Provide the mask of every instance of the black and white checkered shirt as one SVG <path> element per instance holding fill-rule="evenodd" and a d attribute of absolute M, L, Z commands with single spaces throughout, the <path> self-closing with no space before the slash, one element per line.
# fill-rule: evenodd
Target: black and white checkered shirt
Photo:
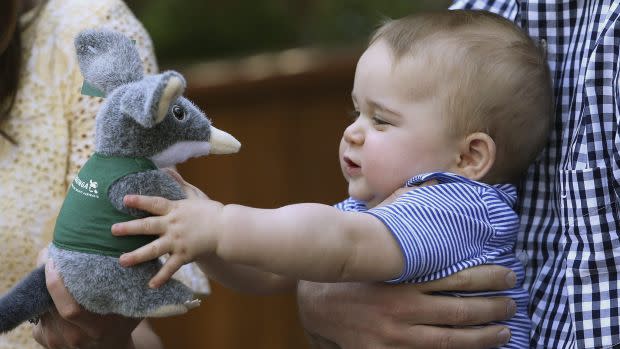
<path fill-rule="evenodd" d="M 529 287 L 530 299 L 529 312 L 533 322 L 531 348 L 607 348 L 620 344 L 620 204 L 620 151 L 619 116 L 620 1 L 600 0 L 529 1 L 523 0 L 476 1 L 458 0 L 452 7 L 485 9 L 498 13 L 514 21 L 528 31 L 533 38 L 547 40 L 548 58 L 554 82 L 556 117 L 549 143 L 541 158 L 530 168 L 520 194 L 521 228 L 517 249 L 527 258 L 525 285 Z"/>

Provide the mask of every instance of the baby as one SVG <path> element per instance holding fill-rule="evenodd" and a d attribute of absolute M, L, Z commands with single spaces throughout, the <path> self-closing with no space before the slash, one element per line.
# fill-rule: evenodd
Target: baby
<path fill-rule="evenodd" d="M 176 201 L 140 196 L 125 196 L 125 205 L 152 212 L 156 216 L 115 225 L 112 229 L 114 235 L 150 234 L 159 236 L 154 242 L 121 257 L 123 266 L 129 266 L 170 253 L 168 261 L 150 283 L 151 288 L 160 286 L 184 263 L 198 261 L 208 274 L 226 284 L 237 288 L 271 290 L 294 286 L 299 279 L 321 282 L 357 281 L 422 282 L 442 278 L 466 268 L 482 264 L 498 264 L 512 269 L 517 275 L 517 284 L 512 290 L 481 293 L 487 295 L 512 297 L 517 305 L 516 316 L 503 324 L 509 326 L 512 336 L 505 348 L 529 348 L 530 321 L 527 313 L 528 293 L 521 287 L 525 271 L 513 251 L 520 220 L 514 210 L 517 192 L 515 184 L 545 145 L 552 116 L 552 92 L 550 75 L 543 50 L 511 22 L 491 13 L 479 11 L 445 11 L 419 14 L 386 23 L 375 33 L 357 65 L 352 94 L 356 120 L 345 129 L 340 146 L 340 160 L 350 198 L 334 206 L 308 203 L 291 205 L 275 209 L 260 209 L 219 203 L 205 197 Z M 461 296 L 472 296 L 466 293 L 451 293 Z"/>

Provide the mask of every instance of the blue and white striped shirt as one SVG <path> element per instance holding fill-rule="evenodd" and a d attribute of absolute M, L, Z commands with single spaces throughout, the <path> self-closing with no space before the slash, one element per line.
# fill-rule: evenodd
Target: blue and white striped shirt
<path fill-rule="evenodd" d="M 521 186 L 517 206 L 522 220 L 517 240 L 517 251 L 527 256 L 525 286 L 530 293 L 529 311 L 533 325 L 530 347 L 542 349 L 603 348 L 620 347 L 620 75 L 620 0 L 582 0 L 578 1 L 536 0 L 455 0 L 453 8 L 469 8 L 490 10 L 514 21 L 535 39 L 544 39 L 547 45 L 548 61 L 553 79 L 555 99 L 555 119 L 547 147 L 529 170 Z"/>
<path fill-rule="evenodd" d="M 423 282 L 442 278 L 467 268 L 483 264 L 498 264 L 513 269 L 517 276 L 517 283 L 514 288 L 506 291 L 467 293 L 450 293 L 459 296 L 503 296 L 512 297 L 517 302 L 517 314 L 509 321 L 503 323 L 510 326 L 512 334 L 511 342 L 503 348 L 524 349 L 529 345 L 530 321 L 527 312 L 529 295 L 522 287 L 524 276 L 523 264 L 515 257 L 514 248 L 519 227 L 519 218 L 513 208 L 517 198 L 517 191 L 515 186 L 509 184 L 489 185 L 478 182 L 450 173 L 434 172 L 413 177 L 406 183 L 409 188 L 430 180 L 436 180 L 439 184 L 416 188 L 402 195 L 391 204 L 368 209 L 363 202 L 350 198 L 336 205 L 339 210 L 369 213 L 381 221 L 391 231 L 400 246 L 404 255 L 405 265 L 401 276 L 388 282 L 394 283 L 413 282 Z"/>

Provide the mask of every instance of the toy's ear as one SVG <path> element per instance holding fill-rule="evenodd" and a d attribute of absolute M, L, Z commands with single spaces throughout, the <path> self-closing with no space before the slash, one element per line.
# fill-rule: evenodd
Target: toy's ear
<path fill-rule="evenodd" d="M 134 43 L 127 37 L 120 33 L 106 30 L 91 30 L 82 31 L 75 39 L 75 46 L 80 69 L 86 81 L 107 95 L 118 86 L 142 79 L 143 75 L 143 66 L 137 50 Z"/>
<path fill-rule="evenodd" d="M 171 104 L 175 101 L 183 94 L 186 84 L 185 79 L 179 73 L 172 71 L 168 71 L 160 74 L 149 76 L 140 81 L 131 84 L 122 92 L 123 94 L 120 100 L 120 109 L 122 113 L 131 117 L 144 127 L 150 128 L 162 121 L 168 112 Z"/>

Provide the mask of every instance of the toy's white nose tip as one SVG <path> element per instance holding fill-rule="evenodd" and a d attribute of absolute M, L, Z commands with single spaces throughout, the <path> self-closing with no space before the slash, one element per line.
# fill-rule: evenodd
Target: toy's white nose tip
<path fill-rule="evenodd" d="M 210 143 L 211 147 L 210 154 L 229 154 L 238 152 L 240 148 L 241 144 L 240 142 L 228 133 L 220 130 L 214 127 L 211 127 L 211 134 Z"/>

